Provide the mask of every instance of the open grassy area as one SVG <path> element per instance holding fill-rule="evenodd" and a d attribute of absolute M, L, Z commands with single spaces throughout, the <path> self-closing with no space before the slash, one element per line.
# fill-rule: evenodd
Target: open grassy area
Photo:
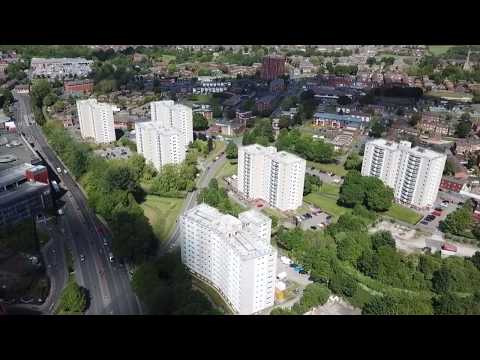
<path fill-rule="evenodd" d="M 452 91 L 444 90 L 438 90 L 436 91 L 431 91 L 426 94 L 426 96 L 436 97 L 440 98 L 456 100 L 461 101 L 470 101 L 473 97 L 472 95 L 468 94 L 457 93 Z"/>
<path fill-rule="evenodd" d="M 333 216 L 335 221 L 343 214 L 351 210 L 337 205 L 338 196 L 340 187 L 336 185 L 330 184 L 323 184 L 319 191 L 311 193 L 304 198 L 305 202 L 312 204 Z"/>
<path fill-rule="evenodd" d="M 217 156 L 223 151 L 225 151 L 226 147 L 226 143 L 222 141 L 214 141 L 214 147 L 212 151 L 206 158 L 206 159 L 208 162 L 212 160 Z"/>
<path fill-rule="evenodd" d="M 307 161 L 307 167 L 313 167 L 318 170 L 324 172 L 333 172 L 335 175 L 342 176 L 346 175 L 347 172 L 343 166 L 343 165 L 333 163 L 331 164 L 325 164 L 309 161 Z"/>
<path fill-rule="evenodd" d="M 236 161 L 233 161 L 227 160 L 221 168 L 219 168 L 215 175 L 216 180 L 223 180 L 224 177 L 230 176 L 236 174 L 237 174 L 237 170 L 238 166 Z"/>
<path fill-rule="evenodd" d="M 454 47 L 451 45 L 429 45 L 428 48 L 429 52 L 436 56 L 441 55 L 445 53 L 451 48 Z"/>
<path fill-rule="evenodd" d="M 286 219 L 287 217 L 285 214 L 278 210 L 271 208 L 263 208 L 262 210 L 266 215 L 270 217 L 273 216 L 278 218 L 279 219 Z"/>
<path fill-rule="evenodd" d="M 404 222 L 411 224 L 416 224 L 422 217 L 422 215 L 416 212 L 411 209 L 404 207 L 398 204 L 394 203 L 390 209 L 386 212 L 383 214 L 385 215 Z"/>
<path fill-rule="evenodd" d="M 179 215 L 184 199 L 162 197 L 155 195 L 147 195 L 146 200 L 140 205 L 144 210 L 145 215 L 149 220 L 155 234 L 160 241 L 166 241 L 171 234 L 174 228 L 176 220 Z"/>

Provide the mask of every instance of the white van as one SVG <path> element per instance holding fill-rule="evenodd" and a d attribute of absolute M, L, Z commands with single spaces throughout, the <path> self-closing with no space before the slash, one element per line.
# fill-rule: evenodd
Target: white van
<path fill-rule="evenodd" d="M 115 259 L 112 253 L 110 251 L 109 256 L 109 260 L 112 264 L 115 260 Z"/>

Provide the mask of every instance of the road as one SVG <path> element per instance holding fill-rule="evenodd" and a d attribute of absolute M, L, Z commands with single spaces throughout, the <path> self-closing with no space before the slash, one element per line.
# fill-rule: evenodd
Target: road
<path fill-rule="evenodd" d="M 219 159 L 211 164 L 207 164 L 207 169 L 201 176 L 198 182 L 198 189 L 188 194 L 184 203 L 181 213 L 182 214 L 194 207 L 197 203 L 197 196 L 200 189 L 208 186 L 208 184 L 215 174 L 224 164 L 226 160 L 225 153 L 219 157 Z M 179 245 L 179 237 L 180 233 L 179 228 L 180 228 L 178 219 L 174 231 L 164 246 L 160 249 L 159 254 L 160 255 L 166 251 L 170 251 Z"/>
<path fill-rule="evenodd" d="M 75 277 L 79 285 L 87 289 L 90 296 L 90 306 L 85 314 L 141 314 L 141 306 L 131 287 L 127 271 L 124 266 L 110 262 L 108 258 L 109 248 L 103 244 L 103 238 L 98 229 L 102 228 L 107 235 L 107 230 L 88 207 L 86 198 L 78 185 L 69 174 L 58 174 L 58 180 L 68 192 L 62 199 L 65 203 L 64 208 L 64 215 L 60 217 L 59 229 L 63 229 L 65 235 L 63 237 L 73 254 L 74 262 Z M 35 124 L 31 108 L 30 97 L 24 94 L 14 94 L 17 100 L 16 107 L 17 125 L 29 141 L 34 143 L 35 149 L 49 165 L 51 178 L 56 176 L 55 169 L 59 167 L 62 169 L 66 168 L 49 146 L 40 128 Z M 86 261 L 80 262 L 80 255 L 84 255 Z"/>

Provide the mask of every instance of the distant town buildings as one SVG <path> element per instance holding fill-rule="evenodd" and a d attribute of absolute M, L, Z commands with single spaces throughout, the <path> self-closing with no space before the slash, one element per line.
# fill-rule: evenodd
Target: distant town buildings
<path fill-rule="evenodd" d="M 176 164 L 180 163 L 185 159 L 186 151 L 184 144 L 184 137 L 180 130 L 170 127 L 166 128 L 161 126 L 161 124 L 157 122 L 139 122 L 135 124 L 135 132 L 137 148 L 137 152 L 145 157 L 147 162 L 151 162 L 156 169 L 159 170 L 165 165 L 170 164 Z"/>
<path fill-rule="evenodd" d="M 374 176 L 380 178 L 383 182 L 394 190 L 395 199 L 400 203 L 420 209 L 427 209 L 432 207 L 436 199 L 442 176 L 446 160 L 446 155 L 427 149 L 419 147 L 412 148 L 410 142 L 406 141 L 402 141 L 399 143 L 389 141 L 382 139 L 377 139 L 366 143 L 362 168 L 361 172 L 363 176 Z"/>
<path fill-rule="evenodd" d="M 192 141 L 193 143 L 193 114 L 192 109 L 187 106 L 180 104 L 175 104 L 173 100 L 166 100 L 162 101 L 150 102 L 151 114 L 151 121 L 159 123 L 161 127 L 169 128 L 172 127 L 180 131 L 184 138 L 183 142 L 185 150 Z"/>
<path fill-rule="evenodd" d="M 346 114 L 327 113 L 319 112 L 314 114 L 313 124 L 318 127 L 339 129 L 343 128 L 362 129 L 368 124 L 370 120 L 370 116 L 365 114 L 350 113 Z"/>
<path fill-rule="evenodd" d="M 96 99 L 88 99 L 86 100 L 79 100 L 76 102 L 81 134 L 82 138 L 91 138 L 97 143 L 110 143 L 116 141 L 114 126 L 113 110 L 117 108 L 107 103 L 98 103 Z"/>
<path fill-rule="evenodd" d="M 91 66 L 94 61 L 81 58 L 32 58 L 30 68 L 30 78 L 44 77 L 50 79 L 62 79 L 70 77 L 75 77 L 80 78 L 88 76 L 91 71 Z"/>
<path fill-rule="evenodd" d="M 283 211 L 294 210 L 302 205 L 304 182 L 306 166 L 306 161 L 297 156 L 284 151 L 277 152 L 276 147 L 266 147 L 256 144 L 239 147 L 238 164 L 238 191 L 242 193 L 249 199 L 262 199 L 268 202 L 270 206 L 275 207 Z"/>
<path fill-rule="evenodd" d="M 261 79 L 269 81 L 278 78 L 286 73 L 286 69 L 285 65 L 286 59 L 282 56 L 267 56 L 263 58 L 261 73 Z"/>
<path fill-rule="evenodd" d="M 64 93 L 67 95 L 89 95 L 93 92 L 93 88 L 94 84 L 92 80 L 80 80 L 76 81 L 65 81 L 64 86 Z"/>
<path fill-rule="evenodd" d="M 181 255 L 183 263 L 196 277 L 214 287 L 223 297 L 235 313 L 243 315 L 253 314 L 274 305 L 277 251 L 270 245 L 271 221 L 268 217 L 255 210 L 251 210 L 241 213 L 238 218 L 221 213 L 216 209 L 205 204 L 200 204 L 185 213 L 180 220 Z"/>
<path fill-rule="evenodd" d="M 203 94 L 218 93 L 222 93 L 228 90 L 228 89 L 231 85 L 231 81 L 219 81 L 215 80 L 211 79 L 213 80 L 208 80 L 200 81 L 198 85 L 194 86 L 192 89 L 192 93 L 195 94 Z"/>

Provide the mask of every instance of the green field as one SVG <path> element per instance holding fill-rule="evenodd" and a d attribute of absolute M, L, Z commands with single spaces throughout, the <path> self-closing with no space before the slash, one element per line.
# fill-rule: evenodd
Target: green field
<path fill-rule="evenodd" d="M 343 214 L 351 210 L 337 205 L 337 201 L 339 196 L 339 191 L 340 187 L 336 185 L 330 184 L 324 184 L 318 192 L 311 193 L 304 197 L 304 201 L 313 205 L 319 208 L 333 216 L 335 220 Z"/>
<path fill-rule="evenodd" d="M 209 162 L 211 161 L 223 151 L 226 149 L 226 143 L 222 141 L 214 141 L 214 147 L 211 153 L 206 157 L 206 161 Z"/>
<path fill-rule="evenodd" d="M 140 205 L 144 210 L 145 215 L 149 220 L 155 234 L 161 242 L 166 241 L 171 234 L 174 228 L 176 220 L 179 215 L 184 199 L 162 197 L 155 195 L 147 195 L 146 200 Z"/>
<path fill-rule="evenodd" d="M 429 52 L 436 56 L 441 55 L 444 53 L 445 53 L 452 47 L 454 46 L 450 45 L 430 45 L 432 46 L 428 46 L 428 48 Z"/>
<path fill-rule="evenodd" d="M 229 161 L 231 160 L 227 160 L 224 164 L 217 172 L 214 177 L 218 180 L 223 180 L 224 177 L 230 176 L 236 174 L 237 174 L 237 165 L 236 161 L 234 162 Z"/>
<path fill-rule="evenodd" d="M 401 221 L 411 224 L 416 224 L 422 217 L 422 215 L 417 213 L 414 211 L 408 208 L 402 206 L 398 204 L 394 203 L 390 209 L 386 212 L 383 214 L 385 215 L 398 220 Z"/>
<path fill-rule="evenodd" d="M 307 166 L 309 167 L 313 167 L 318 170 L 324 172 L 333 172 L 335 175 L 342 176 L 346 175 L 347 171 L 344 169 L 343 165 L 335 164 L 325 164 L 309 161 L 307 161 Z"/>

